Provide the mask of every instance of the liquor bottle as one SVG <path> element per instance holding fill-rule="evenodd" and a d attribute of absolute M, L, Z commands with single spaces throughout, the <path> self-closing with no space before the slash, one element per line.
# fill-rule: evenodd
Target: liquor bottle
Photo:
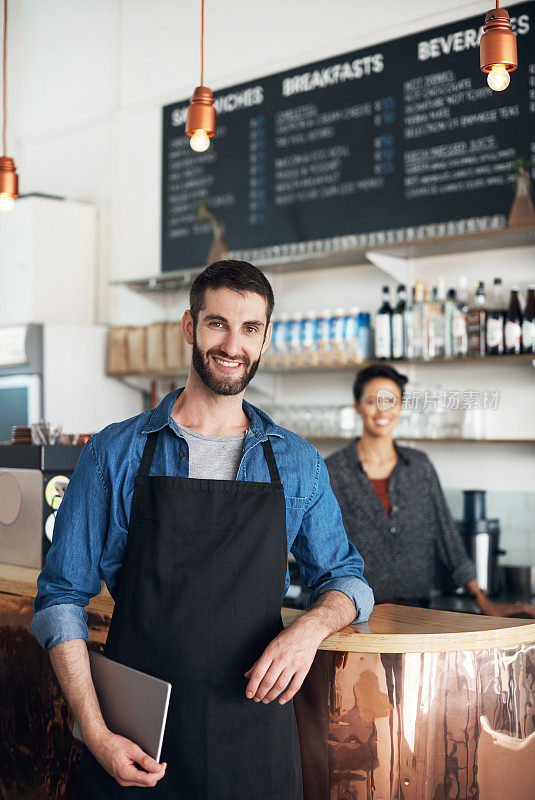
<path fill-rule="evenodd" d="M 468 311 L 466 317 L 466 322 L 468 349 L 469 356 L 484 356 L 486 349 L 485 337 L 486 327 L 486 300 L 485 295 L 484 282 L 479 281 L 475 292 L 473 305 Z"/>
<path fill-rule="evenodd" d="M 392 308 L 390 302 L 390 287 L 384 286 L 382 290 L 382 303 L 376 315 L 375 326 L 375 358 L 381 360 L 389 360 L 392 356 L 392 338 L 391 334 L 392 330 Z"/>
<path fill-rule="evenodd" d="M 535 285 L 529 285 L 528 288 L 527 301 L 522 324 L 522 352 L 527 353 L 535 353 Z"/>
<path fill-rule="evenodd" d="M 404 351 L 403 355 L 404 359 L 410 360 L 414 359 L 414 337 L 413 314 L 413 288 L 412 297 L 407 296 L 407 298 L 403 314 L 403 327 L 404 347 Z"/>
<path fill-rule="evenodd" d="M 502 282 L 502 278 L 495 278 L 493 284 L 493 289 L 489 304 L 487 315 L 486 332 L 486 352 L 490 355 L 499 355 L 504 353 L 504 330 L 506 310 Z"/>
<path fill-rule="evenodd" d="M 510 304 L 506 315 L 505 328 L 505 354 L 519 354 L 521 351 L 521 340 L 522 314 L 519 301 L 519 287 L 514 285 L 511 289 Z"/>
<path fill-rule="evenodd" d="M 453 357 L 454 353 L 454 345 L 453 322 L 455 314 L 457 310 L 456 289 L 450 288 L 447 293 L 446 300 L 444 306 L 444 355 L 447 359 Z"/>
<path fill-rule="evenodd" d="M 423 359 L 428 357 L 427 351 L 426 307 L 424 296 L 424 285 L 421 281 L 417 281 L 414 286 L 412 311 L 413 321 L 413 359 Z"/>
<path fill-rule="evenodd" d="M 459 279 L 459 284 L 457 294 L 457 307 L 453 315 L 452 324 L 453 352 L 453 357 L 465 357 L 467 354 L 467 339 L 466 316 L 468 310 L 467 299 L 467 285 L 466 278 Z"/>
<path fill-rule="evenodd" d="M 400 284 L 397 288 L 397 303 L 392 315 L 392 359 L 397 360 L 404 359 L 406 350 L 404 323 L 405 319 L 405 312 L 407 304 L 407 296 L 405 284 Z"/>
<path fill-rule="evenodd" d="M 443 278 L 440 278 L 437 285 L 433 287 L 432 294 L 432 298 L 427 306 L 428 332 L 428 355 L 430 359 L 444 357 L 445 353 L 445 322 L 444 315 L 445 293 L 445 283 Z"/>

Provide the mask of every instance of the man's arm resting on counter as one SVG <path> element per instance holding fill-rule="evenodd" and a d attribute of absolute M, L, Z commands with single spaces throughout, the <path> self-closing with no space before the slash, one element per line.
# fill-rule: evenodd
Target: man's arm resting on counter
<path fill-rule="evenodd" d="M 311 666 L 319 646 L 324 639 L 354 621 L 355 617 L 355 604 L 345 593 L 335 590 L 330 590 L 322 594 L 311 609 L 300 616 L 270 643 L 258 661 L 244 674 L 249 680 L 246 690 L 246 696 L 256 702 L 268 703 L 283 693 L 279 700 L 280 705 L 291 700 L 300 688 Z"/>
<path fill-rule="evenodd" d="M 103 720 L 92 680 L 87 645 L 83 639 L 73 639 L 56 645 L 49 650 L 51 662 L 63 692 L 77 721 L 86 744 L 95 757 L 106 770 L 122 786 L 153 787 L 165 774 L 166 764 L 160 765 L 133 742 L 110 731 Z M 144 768 L 139 770 L 136 764 Z"/>

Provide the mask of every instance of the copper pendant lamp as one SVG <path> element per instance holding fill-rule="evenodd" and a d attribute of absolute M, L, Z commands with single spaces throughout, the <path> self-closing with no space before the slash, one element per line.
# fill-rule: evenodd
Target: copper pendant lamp
<path fill-rule="evenodd" d="M 7 32 L 7 0 L 4 0 L 3 50 L 3 118 L 2 141 L 3 148 L 0 160 L 0 211 L 7 211 L 11 210 L 14 204 L 14 200 L 18 197 L 18 178 L 13 159 L 6 155 L 7 145 Z"/>
<path fill-rule="evenodd" d="M 211 90 L 203 84 L 204 56 L 204 0 L 202 0 L 201 23 L 201 78 L 200 85 L 196 87 L 187 112 L 186 125 L 186 133 L 190 138 L 190 147 L 197 152 L 202 152 L 208 149 L 210 142 L 216 131 L 216 112 L 213 106 L 214 99 Z"/>
<path fill-rule="evenodd" d="M 480 40 L 480 65 L 482 71 L 488 73 L 487 81 L 490 88 L 496 91 L 501 91 L 507 88 L 510 82 L 509 73 L 517 69 L 518 65 L 516 36 L 513 32 L 508 12 L 504 9 L 500 9 L 498 0 L 495 8 L 486 14 L 484 30 Z"/>

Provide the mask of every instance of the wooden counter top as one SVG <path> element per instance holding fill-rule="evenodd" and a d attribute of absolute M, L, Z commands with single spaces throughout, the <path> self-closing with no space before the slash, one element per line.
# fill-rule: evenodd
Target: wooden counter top
<path fill-rule="evenodd" d="M 462 651 L 512 647 L 522 644 L 535 644 L 535 622 L 519 619 L 501 618 L 424 609 L 388 604 L 382 604 L 374 608 L 368 623 L 348 626 L 324 640 L 319 649 L 332 651 L 369 653 L 374 652 L 393 653 Z M 34 597 L 39 570 L 0 564 L 0 591 L 20 595 Z M 113 600 L 104 586 L 102 592 L 87 605 L 87 611 L 112 613 Z M 285 625 L 290 624 L 301 612 L 291 609 L 283 609 L 282 614 Z"/>

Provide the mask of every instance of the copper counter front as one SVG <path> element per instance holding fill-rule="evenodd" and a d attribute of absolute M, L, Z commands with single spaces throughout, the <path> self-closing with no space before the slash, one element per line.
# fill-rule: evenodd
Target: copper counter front
<path fill-rule="evenodd" d="M 535 623 L 384 605 L 375 607 L 368 624 L 349 626 L 323 642 L 304 685 L 295 698 L 302 753 L 305 800 L 535 800 Z M 46 655 L 30 633 L 37 570 L 0 566 L 0 800 L 56 800 L 73 798 L 80 748 L 71 735 L 72 718 Z M 89 645 L 98 652 L 103 649 L 114 603 L 104 591 L 89 606 Z M 283 609 L 284 624 L 289 624 L 298 612 Z"/>
<path fill-rule="evenodd" d="M 469 800 L 534 800 L 535 792 L 535 645 L 521 644 L 513 648 L 454 652 L 404 653 L 355 653 L 319 652 L 305 685 L 295 700 L 300 732 L 306 800 Z"/>

